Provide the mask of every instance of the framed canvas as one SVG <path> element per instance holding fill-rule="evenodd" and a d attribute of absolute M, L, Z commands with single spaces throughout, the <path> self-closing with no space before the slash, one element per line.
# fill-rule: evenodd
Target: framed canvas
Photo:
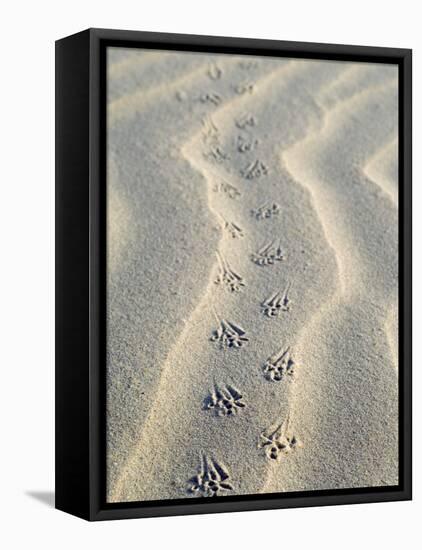
<path fill-rule="evenodd" d="M 56 42 L 56 507 L 90 520 L 402 500 L 411 499 L 411 50 L 91 29 Z"/>

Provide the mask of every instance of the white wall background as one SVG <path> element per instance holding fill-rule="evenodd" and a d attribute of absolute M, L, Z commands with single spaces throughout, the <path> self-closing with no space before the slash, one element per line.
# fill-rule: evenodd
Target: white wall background
<path fill-rule="evenodd" d="M 267 548 L 308 548 L 341 549 L 381 547 L 387 549 L 408 546 L 413 549 L 420 538 L 422 475 L 418 466 L 421 454 L 421 408 L 418 393 L 421 389 L 421 348 L 418 341 L 422 304 L 421 288 L 417 283 L 422 274 L 422 261 L 418 241 L 422 236 L 421 191 L 419 187 L 421 139 L 419 135 L 422 105 L 421 61 L 422 51 L 420 16 L 416 0 L 358 0 L 257 1 L 199 0 L 160 0 L 141 2 L 115 0 L 27 1 L 4 3 L 2 8 L 0 110 L 1 162 L 0 175 L 0 366 L 0 546 L 6 549 L 24 548 L 63 549 L 87 548 L 92 545 L 105 549 L 123 547 L 146 548 L 256 549 Z M 414 48 L 414 243 L 414 312 L 414 345 L 415 501 L 411 502 L 139 520 L 90 524 L 54 510 L 50 504 L 54 483 L 53 411 L 54 327 L 54 40 L 88 27 L 97 27 L 399 47 Z"/>

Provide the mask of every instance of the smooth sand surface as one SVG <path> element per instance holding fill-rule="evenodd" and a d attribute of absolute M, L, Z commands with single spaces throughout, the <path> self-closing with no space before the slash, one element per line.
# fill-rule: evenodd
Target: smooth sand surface
<path fill-rule="evenodd" d="M 398 268 L 397 168 L 398 76 L 395 66 L 134 50 L 110 49 L 108 56 L 108 195 L 107 498 L 111 502 L 390 485 L 398 484 L 397 292 Z"/>

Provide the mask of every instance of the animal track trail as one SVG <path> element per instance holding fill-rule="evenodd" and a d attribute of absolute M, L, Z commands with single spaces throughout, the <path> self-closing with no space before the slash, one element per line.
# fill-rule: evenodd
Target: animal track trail
<path fill-rule="evenodd" d="M 205 409 L 214 410 L 216 416 L 232 416 L 237 414 L 242 409 L 246 407 L 246 405 L 243 400 L 243 395 L 234 386 L 226 384 L 226 385 L 220 387 L 215 384 L 213 390 L 207 398 L 206 398 L 204 403 Z"/>
<path fill-rule="evenodd" d="M 234 489 L 230 482 L 228 481 L 230 477 L 228 470 L 220 463 L 213 459 L 203 454 L 201 458 L 201 463 L 199 471 L 194 477 L 189 480 L 189 492 L 197 496 L 208 497 L 215 497 L 222 493 L 226 494 Z"/>
<path fill-rule="evenodd" d="M 215 116 L 229 107 L 225 104 L 211 114 L 206 114 L 202 121 L 202 131 L 192 140 L 191 144 L 199 144 L 205 164 L 198 158 L 194 146 L 189 149 L 190 156 L 200 170 L 202 170 L 208 180 L 218 178 L 210 188 L 213 193 L 223 195 L 230 199 L 237 199 L 242 195 L 237 187 L 226 181 L 228 171 L 220 171 L 219 166 L 230 160 L 222 141 L 219 127 L 215 122 Z M 210 339 L 219 343 L 221 347 L 233 348 L 240 347 L 248 341 L 244 330 L 238 325 L 223 318 L 217 318 L 217 328 Z M 257 117 L 248 111 L 240 117 L 231 113 L 233 124 L 238 130 L 242 130 L 237 139 L 237 151 L 246 153 L 254 149 L 259 141 L 248 133 L 258 124 Z M 243 279 L 229 264 L 227 257 L 227 250 L 223 253 L 220 246 L 217 255 L 219 273 L 214 282 L 233 292 L 237 292 L 245 286 Z M 244 232 L 241 226 L 233 219 L 231 211 L 227 211 L 227 203 L 222 204 L 210 202 L 210 206 L 220 222 L 223 232 L 223 238 L 222 243 L 228 245 L 224 238 L 225 234 L 233 240 L 244 238 Z M 253 95 L 257 84 L 245 79 L 242 83 L 235 85 L 235 94 L 240 95 L 238 99 L 234 98 L 228 103 L 241 105 L 244 100 L 243 96 Z M 260 178 L 268 173 L 268 168 L 258 159 L 249 163 L 243 172 L 246 179 Z M 278 212 L 279 206 L 274 203 L 261 205 L 255 214 L 257 219 L 274 215 Z M 221 103 L 222 96 L 217 88 L 211 92 L 201 96 L 201 102 L 212 103 L 216 106 Z M 209 70 L 208 75 L 211 79 L 220 80 L 221 74 L 217 75 L 218 71 Z M 273 261 L 281 260 L 281 251 L 279 246 L 273 255 Z M 235 107 L 235 113 L 239 110 Z M 225 130 L 227 125 L 223 123 Z"/>
<path fill-rule="evenodd" d="M 249 251 L 247 247 L 247 239 L 244 230 L 255 224 L 247 219 L 251 215 L 259 222 L 279 216 L 280 207 L 277 202 L 247 195 L 253 186 L 243 185 L 242 180 L 259 180 L 269 174 L 266 154 L 261 152 L 261 141 L 254 135 L 258 120 L 257 115 L 248 113 L 242 117 L 237 117 L 238 108 L 226 111 L 225 103 L 203 118 L 202 129 L 186 147 L 186 158 L 204 175 L 208 185 L 210 208 L 220 222 L 222 234 L 216 255 L 217 277 L 210 281 L 234 294 L 235 306 L 239 309 L 234 316 L 230 310 L 222 309 L 222 293 L 214 293 L 217 310 L 224 315 L 219 315 L 213 310 L 217 325 L 209 339 L 218 346 L 209 345 L 209 349 L 237 349 L 245 347 L 249 353 L 249 335 L 236 320 L 243 320 L 243 312 L 248 299 L 237 300 L 236 293 L 242 290 L 245 285 L 242 275 L 249 272 L 259 279 L 261 273 L 249 264 Z M 227 425 L 235 425 L 246 421 L 250 412 L 243 413 L 246 404 L 242 397 L 243 389 L 249 397 L 249 380 L 245 388 L 238 380 L 233 380 L 235 387 L 218 383 L 208 397 L 205 405 L 209 412 L 200 423 L 208 421 L 215 427 L 206 429 L 217 430 L 218 422 L 212 422 L 212 416 L 232 417 L 240 415 L 233 424 L 230 420 Z M 255 262 L 259 265 L 274 265 L 286 259 L 279 240 L 270 241 L 256 253 Z M 200 471 L 192 482 L 192 493 L 203 496 L 211 496 L 209 481 L 220 481 L 209 470 L 210 459 L 205 456 Z M 286 290 L 284 294 L 278 293 L 267 307 L 289 311 L 289 300 Z M 263 420 L 253 419 L 254 429 L 245 454 L 254 455 L 257 435 Z M 234 101 L 241 105 L 244 100 L 250 101 L 254 94 L 246 88 Z M 280 413 L 280 403 L 271 406 L 274 416 Z M 244 352 L 228 353 L 225 357 L 244 357 Z M 231 453 L 223 444 L 223 457 L 227 460 Z M 220 98 L 227 97 L 227 93 L 221 92 L 215 86 L 215 92 Z M 215 491 L 223 493 L 234 489 L 223 487 Z M 242 256 L 245 271 L 236 272 L 238 265 L 242 265 Z M 231 120 L 219 115 L 220 111 L 230 115 Z M 213 104 L 214 98 L 204 98 L 205 102 Z M 220 435 L 215 433 L 215 441 L 220 441 Z M 268 385 L 260 375 L 261 384 Z M 241 179 L 238 172 L 244 166 Z M 231 254 L 234 244 L 234 251 L 235 263 Z M 222 476 L 220 480 L 224 484 L 227 479 Z M 251 485 L 258 485 L 259 481 L 253 481 Z M 249 202 L 243 203 L 245 195 Z M 261 464 L 263 471 L 268 466 Z M 259 144 L 259 154 L 255 152 Z M 224 380 L 220 372 L 218 378 Z M 238 382 L 242 393 L 237 388 Z M 243 217 L 239 216 L 243 209 Z M 204 451 L 209 452 L 208 446 Z"/>
<path fill-rule="evenodd" d="M 240 83 L 231 85 L 236 95 L 230 99 L 213 112 L 206 115 L 203 120 L 203 130 L 190 143 L 202 143 L 202 157 L 205 161 L 205 165 L 201 162 L 195 162 L 205 175 L 208 180 L 219 179 L 209 187 L 214 193 L 232 199 L 238 199 L 242 194 L 234 184 L 225 181 L 235 166 L 228 165 L 231 155 L 226 149 L 226 138 L 230 143 L 229 125 L 221 114 L 229 112 L 235 128 L 242 131 L 237 137 L 235 145 L 235 152 L 244 154 L 254 150 L 258 144 L 258 140 L 250 132 L 254 130 L 258 123 L 256 115 L 246 109 L 241 115 L 241 106 L 245 101 L 249 103 L 255 92 L 257 87 L 256 79 L 245 79 Z M 244 238 L 244 231 L 240 224 L 235 220 L 236 214 L 231 209 L 227 209 L 227 204 L 215 204 L 210 199 L 210 206 L 219 219 L 224 233 L 234 239 Z M 241 172 L 242 177 L 249 180 L 261 178 L 269 173 L 268 167 L 258 158 L 248 162 Z M 259 206 L 253 214 L 257 220 L 264 219 L 277 215 L 279 211 L 279 205 L 274 202 Z M 202 98 L 203 102 L 219 103 L 222 96 L 216 87 L 212 92 L 208 92 L 207 96 Z M 274 71 L 262 73 L 262 78 L 266 83 L 272 80 Z M 223 118 L 224 143 L 218 125 L 215 121 L 215 116 L 219 122 Z M 244 68 L 248 72 L 257 65 L 247 63 Z M 196 155 L 194 147 L 190 147 L 190 152 L 193 161 Z M 272 257 L 276 261 L 280 259 L 280 250 Z M 214 75 L 214 71 L 208 70 L 211 79 Z M 238 168 L 234 168 L 238 178 Z M 222 75 L 217 75 L 219 80 Z M 223 274 L 221 279 L 226 278 Z"/>

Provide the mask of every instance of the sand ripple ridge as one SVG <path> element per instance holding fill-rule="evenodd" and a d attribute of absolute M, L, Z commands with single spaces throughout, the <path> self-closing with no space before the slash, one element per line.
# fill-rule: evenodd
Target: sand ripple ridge
<path fill-rule="evenodd" d="M 302 356 L 309 366 L 295 388 L 296 396 L 292 401 L 294 413 L 306 441 L 313 441 L 312 449 L 307 448 L 298 458 L 297 463 L 291 461 L 276 482 L 270 476 L 264 491 L 292 490 L 296 487 L 307 488 L 352 487 L 357 470 L 367 479 L 367 485 L 395 484 L 397 480 L 398 441 L 397 436 L 397 382 L 388 364 L 396 365 L 396 358 L 390 344 L 396 340 L 390 327 L 396 311 L 397 275 L 395 271 L 382 275 L 380 267 L 396 263 L 380 254 L 370 262 L 353 245 L 362 227 L 362 240 L 367 239 L 369 230 L 375 243 L 383 239 L 383 233 L 389 236 L 388 247 L 392 258 L 396 253 L 397 237 L 385 223 L 396 220 L 397 213 L 389 199 L 384 205 L 384 224 L 377 218 L 376 223 L 370 224 L 370 216 L 366 217 L 365 225 L 351 223 L 336 194 L 330 194 L 330 178 L 337 190 L 337 177 L 341 176 L 366 187 L 362 189 L 364 200 L 368 200 L 367 192 L 378 197 L 373 185 L 384 187 L 379 181 L 373 182 L 365 177 L 366 155 L 371 159 L 374 153 L 357 149 L 358 164 L 352 165 L 349 170 L 342 164 L 330 172 L 329 159 L 336 149 L 335 141 L 341 140 L 341 134 L 350 135 L 349 120 L 341 120 L 341 115 L 352 111 L 352 116 L 359 120 L 359 106 L 363 107 L 361 113 L 367 120 L 370 103 L 379 100 L 380 92 L 385 91 L 393 101 L 397 87 L 393 82 L 371 85 L 368 89 L 349 95 L 344 78 L 341 78 L 347 98 L 324 112 L 324 123 L 321 130 L 283 154 L 283 160 L 294 176 L 310 189 L 328 238 L 335 251 L 340 270 L 341 284 L 331 298 L 304 328 L 301 340 Z M 355 336 L 361 337 L 372 332 L 375 338 L 366 345 L 364 341 L 339 352 L 335 337 L 342 338 L 341 326 Z M 361 279 L 380 286 L 378 294 L 382 302 L 367 304 Z M 380 435 L 350 449 L 350 432 L 366 434 L 369 427 Z M 396 121 L 392 120 L 379 129 L 380 135 L 376 143 L 392 130 Z M 375 456 L 379 470 L 376 478 L 368 473 Z M 347 408 L 344 403 L 351 399 L 359 409 Z M 330 386 L 335 399 L 328 401 L 326 389 Z M 369 354 L 367 350 L 373 348 L 376 336 L 379 341 L 377 348 Z M 387 377 L 388 393 L 380 381 Z M 376 268 L 371 274 L 364 275 L 369 267 Z M 348 158 L 354 158 L 353 150 L 348 149 Z M 385 333 L 386 315 L 390 333 Z M 342 229 L 340 222 L 344 220 L 348 225 Z M 365 125 L 365 118 L 357 122 Z M 383 464 L 382 456 L 389 458 Z M 352 213 L 357 211 L 349 204 Z"/>

